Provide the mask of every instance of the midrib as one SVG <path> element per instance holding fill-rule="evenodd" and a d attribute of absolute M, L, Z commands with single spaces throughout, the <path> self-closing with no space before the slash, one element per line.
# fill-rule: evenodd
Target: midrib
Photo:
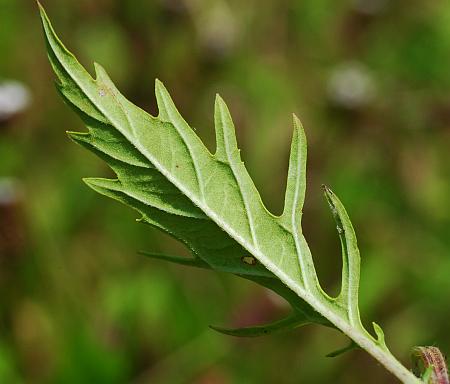
<path fill-rule="evenodd" d="M 329 304 L 316 297 L 306 290 L 297 282 L 280 269 L 263 253 L 259 250 L 248 244 L 246 240 L 207 206 L 205 202 L 201 201 L 179 182 L 142 146 L 120 130 L 117 123 L 109 118 L 111 124 L 123 134 L 148 160 L 152 162 L 159 171 L 220 227 L 225 231 L 236 241 L 257 258 L 267 269 L 273 273 L 285 284 L 300 297 L 313 307 L 317 311 L 371 354 L 398 378 L 408 384 L 416 384 L 422 382 L 396 360 L 394 356 L 380 348 L 375 341 L 371 339 L 357 329 L 353 327 L 329 308 Z M 63 66 L 68 74 L 105 117 L 109 115 L 101 106 L 97 104 L 83 86 L 67 69 L 64 63 L 60 60 L 61 65 Z"/>

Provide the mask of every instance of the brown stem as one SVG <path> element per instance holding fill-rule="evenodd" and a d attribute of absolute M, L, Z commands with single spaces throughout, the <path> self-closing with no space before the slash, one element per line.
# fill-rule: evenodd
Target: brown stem
<path fill-rule="evenodd" d="M 416 375 L 422 377 L 425 383 L 430 384 L 450 384 L 447 367 L 446 360 L 444 356 L 438 348 L 433 346 L 420 346 L 418 347 L 414 347 L 412 352 L 413 370 Z"/>

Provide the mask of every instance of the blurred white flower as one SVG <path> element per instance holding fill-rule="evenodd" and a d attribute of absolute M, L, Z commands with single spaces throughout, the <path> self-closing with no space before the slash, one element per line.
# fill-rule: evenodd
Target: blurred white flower
<path fill-rule="evenodd" d="M 8 119 L 25 109 L 29 105 L 31 100 L 31 96 L 28 88 L 21 83 L 17 81 L 8 80 L 6 81 L 0 82 L 0 122 Z"/>
<path fill-rule="evenodd" d="M 327 85 L 329 97 L 333 103 L 339 106 L 350 109 L 355 109 L 366 105 L 372 101 L 375 95 L 375 85 L 374 80 L 367 68 L 360 63 L 351 62 L 341 64 L 332 71 Z"/>
<path fill-rule="evenodd" d="M 212 53 L 221 56 L 227 55 L 234 47 L 238 39 L 239 33 L 237 19 L 229 4 L 223 0 L 184 0 L 187 7 L 192 16 L 196 26 L 201 44 Z"/>
<path fill-rule="evenodd" d="M 354 0 L 354 4 L 353 6 L 355 10 L 361 13 L 370 15 L 374 15 L 380 13 L 386 8 L 388 1 L 389 0 Z"/>
<path fill-rule="evenodd" d="M 20 199 L 21 195 L 21 190 L 19 186 L 19 182 L 16 179 L 7 177 L 2 177 L 0 180 L 0 205 L 8 205 L 13 204 Z"/>

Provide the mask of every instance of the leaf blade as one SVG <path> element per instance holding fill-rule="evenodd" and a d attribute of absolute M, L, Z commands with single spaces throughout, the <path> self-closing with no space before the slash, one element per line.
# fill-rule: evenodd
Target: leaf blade
<path fill-rule="evenodd" d="M 252 180 L 240 158 L 230 114 L 224 102 L 219 99 L 219 120 L 223 127 L 223 152 L 227 161 L 222 161 L 220 149 L 217 156 L 211 155 L 196 134 L 169 114 L 168 110 L 162 112 L 161 118 L 155 118 L 133 104 L 119 92 L 102 67 L 95 63 L 95 81 L 60 41 L 53 29 L 43 8 L 39 5 L 51 64 L 60 82 L 60 92 L 66 100 L 85 115 L 100 123 L 114 127 L 120 135 L 137 151 L 134 155 L 109 152 L 118 164 L 111 166 L 117 170 L 123 163 L 130 167 L 139 166 L 133 162 L 144 159 L 142 168 L 155 169 L 209 219 L 174 214 L 160 207 L 145 204 L 127 190 L 131 188 L 110 180 L 94 179 L 85 180 L 95 191 L 127 204 L 142 214 L 142 220 L 182 241 L 192 252 L 195 257 L 199 257 L 214 269 L 235 273 L 279 292 L 289 298 L 289 302 L 320 324 L 334 326 L 350 336 L 355 342 L 367 350 L 399 378 L 408 383 L 417 383 L 417 379 L 398 362 L 381 343 L 381 333 L 376 330 L 378 341 L 373 339 L 356 320 L 357 299 L 346 300 L 351 313 L 347 319 L 343 317 L 341 309 L 344 299 L 333 300 L 323 293 L 314 276 L 315 272 L 313 263 L 306 268 L 302 262 L 310 256 L 305 250 L 309 251 L 305 238 L 297 235 L 301 229 L 300 225 L 294 235 L 282 220 L 267 211 Z M 241 251 L 245 259 L 255 257 L 261 264 L 240 266 L 236 257 Z M 105 143 L 99 140 L 92 147 L 97 154 Z M 87 142 L 87 137 L 73 134 L 72 139 Z M 296 205 L 301 201 L 301 194 L 297 194 Z M 118 170 L 119 181 L 125 179 Z M 201 233 L 205 227 L 208 237 Z M 217 240 L 222 242 L 217 250 Z M 230 152 L 230 146 L 236 150 Z"/>
<path fill-rule="evenodd" d="M 306 325 L 311 324 L 307 319 L 300 315 L 293 314 L 287 317 L 264 325 L 248 326 L 240 328 L 228 328 L 210 325 L 210 328 L 220 333 L 227 335 L 238 337 L 258 337 L 289 330 Z"/>
<path fill-rule="evenodd" d="M 349 322 L 353 326 L 363 329 L 360 318 L 358 300 L 360 272 L 360 256 L 355 232 L 348 215 L 343 205 L 336 195 L 327 186 L 323 185 L 323 190 L 337 227 L 342 249 L 342 279 L 341 292 L 336 299 L 343 305 L 346 310 Z"/>

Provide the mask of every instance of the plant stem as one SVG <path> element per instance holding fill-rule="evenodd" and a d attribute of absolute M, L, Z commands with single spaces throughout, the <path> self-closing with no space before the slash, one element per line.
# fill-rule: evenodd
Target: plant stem
<path fill-rule="evenodd" d="M 346 321 L 337 315 L 334 311 L 330 311 L 326 306 L 319 302 L 314 296 L 297 286 L 291 288 L 321 314 L 328 319 L 338 328 L 362 348 L 371 355 L 389 371 L 403 383 L 408 384 L 419 384 L 424 382 L 421 379 L 417 377 L 394 357 L 388 350 L 381 347 L 374 338 L 367 333 L 364 333 L 353 327 Z"/>

